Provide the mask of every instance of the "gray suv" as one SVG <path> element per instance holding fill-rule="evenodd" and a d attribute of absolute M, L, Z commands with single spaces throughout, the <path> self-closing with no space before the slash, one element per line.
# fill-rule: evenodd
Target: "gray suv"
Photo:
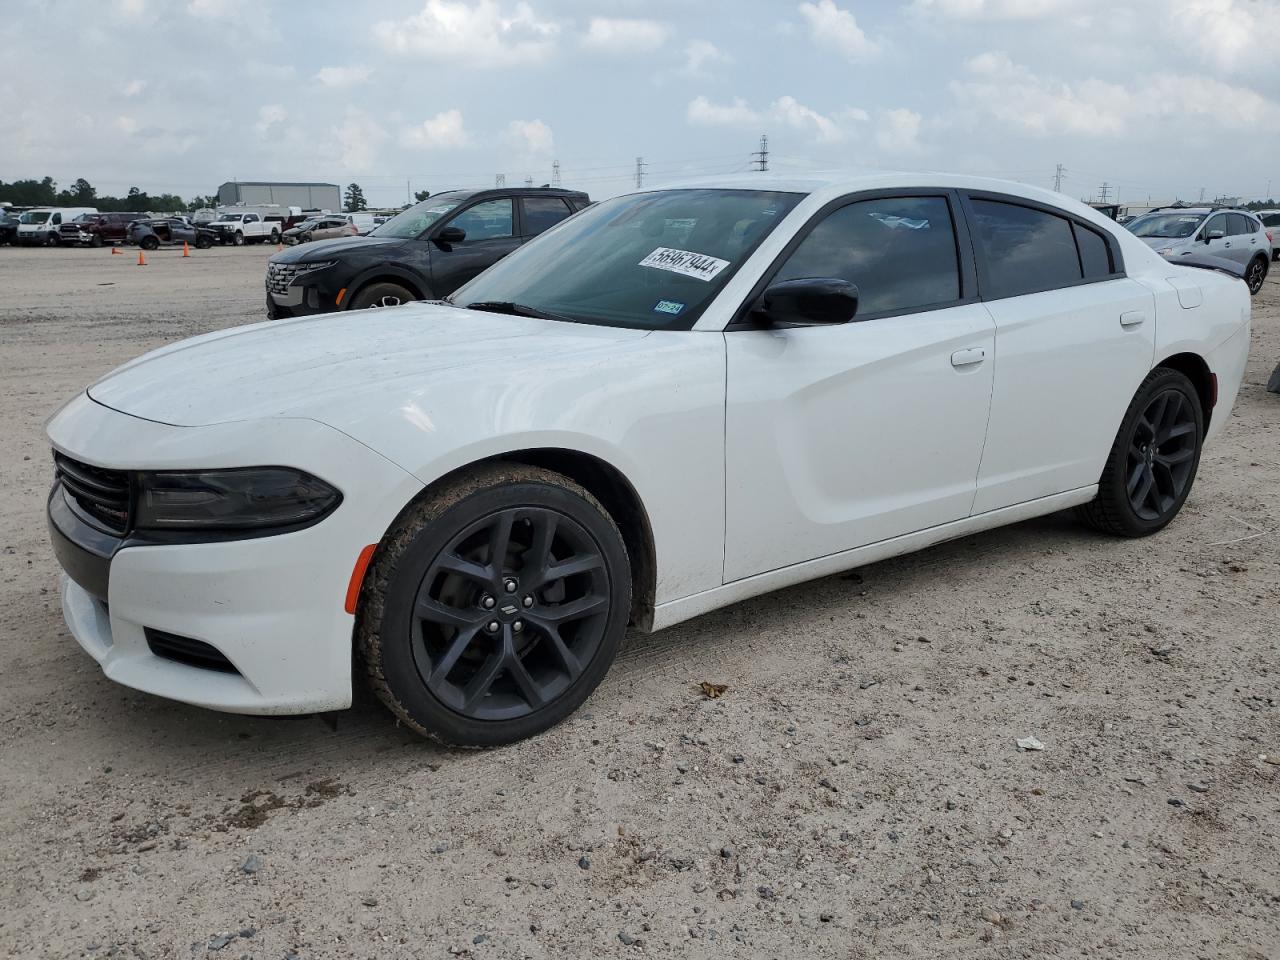
<path fill-rule="evenodd" d="M 1271 260 L 1272 243 L 1270 234 L 1256 215 L 1245 210 L 1205 207 L 1184 207 L 1155 210 L 1125 224 L 1126 228 L 1171 262 L 1176 262 L 1182 255 L 1201 254 L 1232 261 L 1239 265 L 1251 294 L 1255 294 L 1262 288 Z"/>

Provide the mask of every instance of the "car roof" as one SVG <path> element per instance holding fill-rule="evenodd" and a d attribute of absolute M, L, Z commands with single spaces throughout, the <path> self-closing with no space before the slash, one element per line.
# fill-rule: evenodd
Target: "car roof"
<path fill-rule="evenodd" d="M 446 194 L 460 197 L 465 200 L 489 196 L 499 197 L 512 196 L 547 196 L 581 198 L 588 198 L 588 193 L 563 188 L 541 187 L 505 187 L 474 189 L 459 189 L 443 190 L 431 195 L 426 202 Z"/>

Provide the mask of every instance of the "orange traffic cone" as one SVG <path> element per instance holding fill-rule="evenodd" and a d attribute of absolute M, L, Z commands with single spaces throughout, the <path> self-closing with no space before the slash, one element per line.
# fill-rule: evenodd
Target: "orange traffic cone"
<path fill-rule="evenodd" d="M 139 250 L 137 265 L 143 266 L 147 265 L 144 253 L 142 250 Z"/>
<path fill-rule="evenodd" d="M 123 251 L 113 246 L 111 250 L 111 255 L 123 255 Z"/>
<path fill-rule="evenodd" d="M 183 252 L 182 256 L 185 258 L 190 257 L 190 253 L 188 243 L 184 240 L 183 248 Z"/>

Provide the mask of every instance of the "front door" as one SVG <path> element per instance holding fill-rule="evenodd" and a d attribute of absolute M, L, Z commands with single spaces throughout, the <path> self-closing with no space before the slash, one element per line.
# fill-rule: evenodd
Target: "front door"
<path fill-rule="evenodd" d="M 968 517 L 986 432 L 994 362 L 994 327 L 988 312 L 976 301 L 972 264 L 958 253 L 954 195 L 938 194 L 856 199 L 821 216 L 771 278 L 838 277 L 858 285 L 860 302 L 855 321 L 838 325 L 775 329 L 731 329 L 725 332 L 727 351 L 725 578 L 728 582 Z"/>
<path fill-rule="evenodd" d="M 509 197 L 479 202 L 459 213 L 441 227 L 457 227 L 465 232 L 465 239 L 459 242 L 446 244 L 433 244 L 431 256 L 432 292 L 439 297 L 446 296 L 518 247 L 521 241 L 515 236 L 513 202 Z"/>

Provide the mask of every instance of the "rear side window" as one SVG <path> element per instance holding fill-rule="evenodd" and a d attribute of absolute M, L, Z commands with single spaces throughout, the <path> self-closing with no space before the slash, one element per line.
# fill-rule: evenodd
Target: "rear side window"
<path fill-rule="evenodd" d="M 1085 279 L 1098 279 L 1110 275 L 1113 271 L 1110 254 L 1106 242 L 1098 232 L 1078 224 L 1073 224 L 1083 273 Z"/>
<path fill-rule="evenodd" d="M 1071 285 L 1084 278 L 1070 220 L 1027 207 L 1002 202 L 974 199 L 972 205 L 975 222 L 975 241 L 981 247 L 987 264 L 988 287 L 983 294 L 988 299 L 1004 298 Z"/>
<path fill-rule="evenodd" d="M 859 316 L 937 306 L 960 299 L 960 281 L 954 228 L 947 200 L 940 197 L 910 197 L 868 200 L 851 203 L 830 213 L 811 230 L 782 266 L 774 280 L 810 278 L 840 278 L 859 287 Z"/>
<path fill-rule="evenodd" d="M 524 215 L 524 234 L 531 237 L 539 234 L 567 217 L 571 211 L 562 199 L 551 197 L 527 197 L 522 200 Z"/>
<path fill-rule="evenodd" d="M 1253 234 L 1257 229 L 1253 220 L 1244 214 L 1232 213 L 1228 215 L 1229 230 L 1228 231 L 1229 235 L 1238 236 Z"/>

